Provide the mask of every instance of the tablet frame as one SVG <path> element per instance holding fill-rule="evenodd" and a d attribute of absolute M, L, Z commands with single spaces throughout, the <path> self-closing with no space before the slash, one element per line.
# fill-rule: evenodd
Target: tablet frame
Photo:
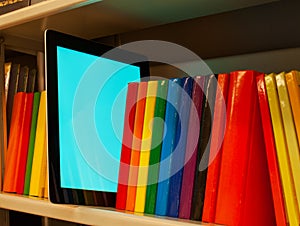
<path fill-rule="evenodd" d="M 113 48 L 113 47 L 105 45 L 89 40 L 52 30 L 46 30 L 44 35 L 45 59 L 46 90 L 47 92 L 47 133 L 48 143 L 47 147 L 48 159 L 48 176 L 49 180 L 48 187 L 49 198 L 51 202 L 61 204 L 68 204 L 91 205 L 111 207 L 115 207 L 116 192 L 106 192 L 77 189 L 61 188 L 60 171 L 59 122 L 58 103 L 58 87 L 57 52 L 57 46 L 66 48 L 97 56 L 100 56 Z M 140 67 L 140 71 L 141 77 L 149 77 L 149 64 L 146 57 L 142 56 L 118 49 L 118 59 L 111 59 L 126 63 L 128 58 L 139 57 L 134 59 L 143 59 L 143 62 L 135 63 L 133 65 Z"/>

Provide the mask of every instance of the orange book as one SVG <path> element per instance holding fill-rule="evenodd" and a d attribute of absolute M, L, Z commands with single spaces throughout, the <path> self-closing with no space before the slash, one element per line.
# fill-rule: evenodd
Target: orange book
<path fill-rule="evenodd" d="M 219 86 L 216 93 L 216 97 L 215 102 L 213 124 L 211 134 L 211 143 L 209 160 L 209 164 L 208 168 L 205 194 L 204 205 L 202 217 L 202 221 L 209 222 L 214 222 L 215 216 L 217 197 L 218 186 L 219 182 L 220 168 L 222 157 L 222 146 L 221 146 L 226 124 L 226 109 L 228 92 L 229 78 L 230 80 L 229 74 L 218 74 L 218 84 Z"/>
<path fill-rule="evenodd" d="M 136 111 L 134 123 L 134 127 L 132 143 L 131 155 L 129 172 L 128 183 L 127 196 L 126 203 L 126 207 L 125 209 L 130 211 L 134 211 L 135 205 L 136 193 L 138 177 L 138 170 L 140 157 L 142 134 L 143 130 L 144 116 L 146 99 L 147 91 L 147 82 L 140 82 L 139 84 L 138 91 L 136 109 Z"/>
<path fill-rule="evenodd" d="M 218 190 L 216 212 L 215 223 L 233 226 L 257 226 L 276 225 L 274 209 L 268 167 L 262 126 L 259 109 L 258 96 L 256 84 L 256 78 L 260 73 L 253 71 L 236 71 L 230 73 L 230 77 L 227 110 L 227 123 L 222 148 L 222 157 Z"/>
<path fill-rule="evenodd" d="M 9 138 L 9 140 L 7 152 L 5 158 L 5 169 L 4 176 L 3 191 L 8 192 L 16 192 L 16 185 L 15 181 L 16 177 L 16 166 L 15 164 L 17 160 L 18 156 L 18 152 L 20 141 L 20 132 L 22 128 L 23 121 L 24 107 L 25 107 L 26 93 L 24 92 L 17 92 L 14 98 L 12 111 L 10 131 Z"/>
<path fill-rule="evenodd" d="M 126 100 L 126 106 L 124 119 L 124 123 L 122 143 L 122 148 L 121 152 L 120 165 L 118 182 L 118 186 L 116 200 L 116 208 L 119 209 L 124 210 L 126 206 L 126 202 L 128 185 L 129 168 L 131 155 L 131 150 L 133 135 L 133 131 L 136 109 L 137 94 L 138 88 L 138 83 L 132 83 L 134 82 L 128 84 L 128 88 Z"/>

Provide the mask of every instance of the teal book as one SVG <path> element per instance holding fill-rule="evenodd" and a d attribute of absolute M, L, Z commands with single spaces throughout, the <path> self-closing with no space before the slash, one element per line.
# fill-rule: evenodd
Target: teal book
<path fill-rule="evenodd" d="M 36 131 L 37 119 L 39 108 L 40 96 L 40 92 L 35 92 L 34 94 L 33 105 L 32 114 L 31 125 L 29 141 L 27 158 L 26 169 L 25 173 L 24 190 L 24 195 L 29 195 L 30 182 L 31 178 L 31 174 L 33 155 L 34 151 L 35 139 Z"/>
<path fill-rule="evenodd" d="M 157 186 L 159 171 L 159 162 L 160 160 L 162 143 L 164 131 L 164 123 L 163 123 L 165 115 L 166 100 L 167 96 L 168 88 L 168 80 L 163 80 L 158 82 L 155 110 L 154 113 L 154 119 L 152 131 L 152 135 L 151 148 L 149 164 L 148 179 L 146 194 L 145 213 L 151 214 L 155 214 L 155 206 L 156 202 Z"/>

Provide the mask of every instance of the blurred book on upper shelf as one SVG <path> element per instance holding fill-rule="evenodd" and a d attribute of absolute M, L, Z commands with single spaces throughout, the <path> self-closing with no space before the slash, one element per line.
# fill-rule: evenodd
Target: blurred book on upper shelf
<path fill-rule="evenodd" d="M 16 10 L 30 5 L 30 0 L 1 0 L 0 3 L 0 15 Z"/>
<path fill-rule="evenodd" d="M 45 0 L 0 0 L 0 15 L 25 7 L 31 5 L 44 1 L 47 1 Z"/>

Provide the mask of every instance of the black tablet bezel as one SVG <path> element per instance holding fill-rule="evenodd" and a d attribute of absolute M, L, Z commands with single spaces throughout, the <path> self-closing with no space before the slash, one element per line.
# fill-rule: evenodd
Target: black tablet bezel
<path fill-rule="evenodd" d="M 60 166 L 59 127 L 58 104 L 58 83 L 57 60 L 57 46 L 63 47 L 85 53 L 91 54 L 96 56 L 100 56 L 113 48 L 96 42 L 84 39 L 67 34 L 52 30 L 45 30 L 45 66 L 46 80 L 47 102 L 47 127 L 48 131 L 47 135 L 48 141 L 48 158 L 49 198 L 51 202 L 62 204 L 70 204 L 93 205 L 115 207 L 115 201 L 116 193 L 112 192 L 87 191 L 86 190 L 62 188 L 60 185 Z M 144 61 L 133 64 L 140 67 L 141 77 L 149 77 L 149 65 L 145 57 L 120 50 L 119 58 L 114 60 L 126 63 L 127 58 L 134 55 L 140 57 L 137 59 L 144 59 Z"/>

